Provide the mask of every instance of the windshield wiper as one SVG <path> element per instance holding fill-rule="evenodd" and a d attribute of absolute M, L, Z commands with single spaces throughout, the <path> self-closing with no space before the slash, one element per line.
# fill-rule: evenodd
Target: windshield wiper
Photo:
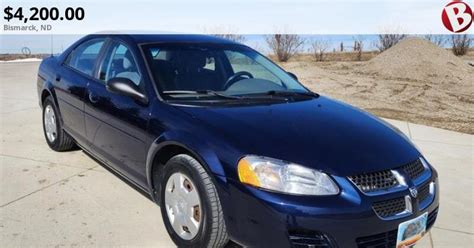
<path fill-rule="evenodd" d="M 272 98 L 276 97 L 281 98 L 293 98 L 297 97 L 314 98 L 318 98 L 319 94 L 308 91 L 309 92 L 293 91 L 280 91 L 272 90 L 270 91 L 255 93 L 246 94 L 244 95 L 250 98 Z"/>
<path fill-rule="evenodd" d="M 242 97 L 223 94 L 216 91 L 210 90 L 199 90 L 195 91 L 181 90 L 172 90 L 170 91 L 163 91 L 163 94 L 170 95 L 199 95 L 212 96 L 216 96 L 221 98 L 232 99 L 242 99 Z"/>
<path fill-rule="evenodd" d="M 308 92 L 294 91 L 278 91 L 272 90 L 264 93 L 264 94 L 272 96 L 290 96 L 288 97 L 295 96 L 303 96 L 316 98 L 319 97 L 319 94 L 309 91 Z"/>

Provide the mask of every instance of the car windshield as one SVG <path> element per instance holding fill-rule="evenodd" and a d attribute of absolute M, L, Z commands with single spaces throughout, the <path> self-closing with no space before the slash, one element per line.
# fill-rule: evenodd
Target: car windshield
<path fill-rule="evenodd" d="M 166 45 L 160 44 L 158 45 L 145 45 L 144 50 L 153 76 L 162 96 L 175 99 L 192 99 L 196 97 L 213 99 L 217 98 L 228 99 L 242 99 L 238 97 L 265 94 L 276 96 L 275 92 L 281 93 L 306 94 L 310 92 L 285 71 L 257 52 L 242 45 L 210 45 L 182 44 Z"/>

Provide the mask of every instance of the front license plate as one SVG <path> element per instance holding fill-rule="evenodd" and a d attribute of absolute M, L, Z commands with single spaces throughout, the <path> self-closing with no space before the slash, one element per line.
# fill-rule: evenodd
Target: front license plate
<path fill-rule="evenodd" d="M 399 248 L 411 247 L 415 245 L 415 243 L 423 237 L 426 231 L 426 227 L 428 215 L 428 213 L 424 213 L 424 214 L 414 219 L 401 223 L 398 228 L 397 243 L 396 247 Z"/>

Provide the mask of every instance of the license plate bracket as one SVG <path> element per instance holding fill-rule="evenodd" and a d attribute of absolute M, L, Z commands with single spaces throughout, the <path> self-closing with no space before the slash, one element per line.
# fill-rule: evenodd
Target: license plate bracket
<path fill-rule="evenodd" d="M 399 248 L 411 247 L 415 245 L 417 241 L 418 241 L 423 237 L 426 232 L 426 228 L 428 216 L 428 213 L 424 213 L 416 218 L 409 220 L 399 224 L 397 238 L 397 243 L 396 247 Z"/>

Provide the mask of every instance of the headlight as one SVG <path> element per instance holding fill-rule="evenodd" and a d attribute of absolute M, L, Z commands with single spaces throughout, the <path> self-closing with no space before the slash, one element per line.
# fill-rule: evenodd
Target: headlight
<path fill-rule="evenodd" d="M 295 164 L 275 159 L 257 156 L 246 156 L 239 161 L 238 166 L 238 174 L 241 182 L 255 187 L 291 194 L 306 195 L 335 195 L 339 193 L 339 189 L 332 179 L 325 173 L 314 170 Z"/>

